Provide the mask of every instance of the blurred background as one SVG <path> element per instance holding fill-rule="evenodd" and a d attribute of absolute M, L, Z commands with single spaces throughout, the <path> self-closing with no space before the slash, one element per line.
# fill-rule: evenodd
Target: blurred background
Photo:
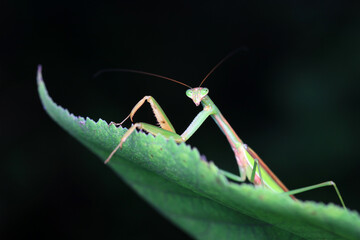
<path fill-rule="evenodd" d="M 0 1 L 0 128 L 2 155 L 0 164 L 0 239 L 13 239 L 33 237 L 74 238 L 97 237 L 103 239 L 147 237 L 185 239 L 189 237 L 164 218 L 139 197 L 101 161 L 54 123 L 43 110 L 38 97 L 35 78 L 37 65 L 42 64 L 45 83 L 53 100 L 76 115 L 119 122 L 125 118 L 136 103 L 145 95 L 153 95 L 163 108 L 179 133 L 184 130 L 200 110 L 185 95 L 185 87 L 159 79 L 127 73 L 108 73 L 92 78 L 97 71 L 109 68 L 130 68 L 161 74 L 197 86 L 210 69 L 228 53 L 239 47 L 247 49 L 229 59 L 208 78 L 204 85 L 210 89 L 210 95 L 239 136 L 258 153 L 290 190 L 329 180 L 336 181 L 348 208 L 360 210 L 360 201 L 358 172 L 360 167 L 359 139 L 360 131 L 359 91 L 360 81 L 360 24 L 359 5 L 352 5 L 343 1 L 317 1 L 304 3 L 297 1 L 203 1 L 191 2 L 107 1 Z M 188 142 L 221 168 L 237 173 L 237 168 L 233 154 L 226 139 L 213 121 L 209 119 Z M 340 204 L 334 190 L 329 187 L 298 195 L 300 199 Z M 135 121 L 155 122 L 151 111 L 147 105 L 135 116 Z"/>

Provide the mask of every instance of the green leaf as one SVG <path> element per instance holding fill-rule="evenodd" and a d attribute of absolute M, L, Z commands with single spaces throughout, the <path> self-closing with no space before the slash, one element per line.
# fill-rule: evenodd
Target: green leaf
<path fill-rule="evenodd" d="M 161 136 L 155 137 L 149 134 L 136 132 L 128 138 L 122 149 L 117 152 L 106 167 L 110 167 L 141 196 L 166 217 L 193 237 L 199 239 L 360 239 L 360 218 L 357 212 L 343 209 L 332 204 L 325 205 L 321 203 L 294 201 L 289 197 L 247 184 L 239 184 L 230 182 L 222 175 L 217 166 L 201 157 L 197 149 L 183 143 L 178 145 L 172 140 L 167 140 Z M 55 104 L 49 96 L 41 75 L 41 67 L 39 67 L 37 79 L 39 95 L 45 110 L 54 121 L 98 156 L 103 162 L 119 142 L 126 129 L 112 125 L 100 119 L 96 122 L 88 118 L 77 117 L 61 107 Z"/>

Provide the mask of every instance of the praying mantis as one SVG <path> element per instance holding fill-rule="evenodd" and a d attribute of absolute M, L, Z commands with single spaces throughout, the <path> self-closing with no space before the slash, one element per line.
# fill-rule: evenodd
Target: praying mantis
<path fill-rule="evenodd" d="M 239 176 L 226 171 L 220 170 L 223 175 L 232 180 L 238 182 L 244 182 L 246 179 L 256 186 L 261 186 L 269 189 L 274 192 L 285 194 L 296 200 L 296 198 L 292 195 L 327 186 L 333 186 L 344 209 L 346 209 L 343 199 L 336 185 L 333 181 L 329 181 L 289 191 L 287 188 L 254 151 L 241 140 L 213 102 L 208 95 L 209 89 L 201 86 L 210 75 L 227 59 L 238 51 L 234 51 L 221 60 L 218 64 L 214 66 L 201 82 L 199 87 L 193 88 L 186 84 L 171 78 L 152 73 L 142 71 L 126 69 L 117 69 L 116 71 L 136 73 L 164 79 L 180 84 L 189 88 L 186 92 L 186 96 L 190 98 L 197 107 L 202 103 L 203 109 L 193 120 L 184 132 L 180 135 L 176 133 L 173 126 L 160 106 L 152 96 L 145 96 L 135 105 L 129 115 L 120 123 L 112 122 L 109 124 L 122 125 L 129 117 L 133 123 L 133 116 L 142 105 L 147 101 L 150 105 L 157 121 L 160 127 L 155 126 L 147 123 L 141 122 L 133 124 L 123 136 L 120 142 L 105 161 L 107 164 L 115 153 L 122 148 L 127 139 L 136 129 L 143 130 L 154 135 L 161 135 L 168 139 L 172 138 L 178 143 L 185 142 L 197 131 L 208 117 L 211 116 L 226 137 L 234 153 L 239 170 Z"/>

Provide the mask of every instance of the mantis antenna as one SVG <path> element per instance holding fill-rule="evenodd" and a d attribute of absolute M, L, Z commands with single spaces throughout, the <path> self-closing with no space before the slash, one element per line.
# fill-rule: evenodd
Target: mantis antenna
<path fill-rule="evenodd" d="M 199 87 L 201 87 L 201 86 L 210 75 L 225 61 L 236 53 L 240 50 L 244 50 L 244 48 L 239 48 L 235 50 L 230 53 L 222 59 L 219 63 L 214 66 L 211 70 L 204 78 L 200 84 Z"/>
<path fill-rule="evenodd" d="M 147 75 L 160 78 L 167 80 L 172 81 L 176 83 L 180 84 L 187 87 L 191 89 L 192 87 L 184 83 L 171 78 L 156 74 L 143 71 L 128 69 L 105 69 L 100 71 L 94 75 L 94 78 L 98 77 L 101 74 L 107 72 L 128 72 L 140 74 Z"/>
<path fill-rule="evenodd" d="M 126 69 L 106 69 L 98 72 L 94 75 L 94 79 L 95 78 L 102 74 L 106 72 L 129 72 L 134 73 L 151 76 L 160 78 L 174 82 L 187 87 L 191 89 L 192 87 L 184 83 L 174 79 L 164 76 L 148 72 L 138 70 Z M 200 87 L 211 74 L 225 61 L 239 51 L 242 50 L 246 50 L 246 48 L 244 49 L 244 46 L 233 51 L 223 58 L 220 62 L 216 64 L 204 78 L 201 82 L 199 86 Z"/>

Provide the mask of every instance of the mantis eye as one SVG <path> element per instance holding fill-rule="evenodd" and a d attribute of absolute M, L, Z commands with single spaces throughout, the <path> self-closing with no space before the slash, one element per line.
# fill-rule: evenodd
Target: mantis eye
<path fill-rule="evenodd" d="M 202 89 L 201 90 L 201 95 L 205 96 L 206 95 L 208 94 L 209 90 L 210 89 L 204 88 Z"/>
<path fill-rule="evenodd" d="M 190 98 L 192 98 L 193 93 L 194 92 L 190 89 L 186 91 L 186 95 Z"/>

